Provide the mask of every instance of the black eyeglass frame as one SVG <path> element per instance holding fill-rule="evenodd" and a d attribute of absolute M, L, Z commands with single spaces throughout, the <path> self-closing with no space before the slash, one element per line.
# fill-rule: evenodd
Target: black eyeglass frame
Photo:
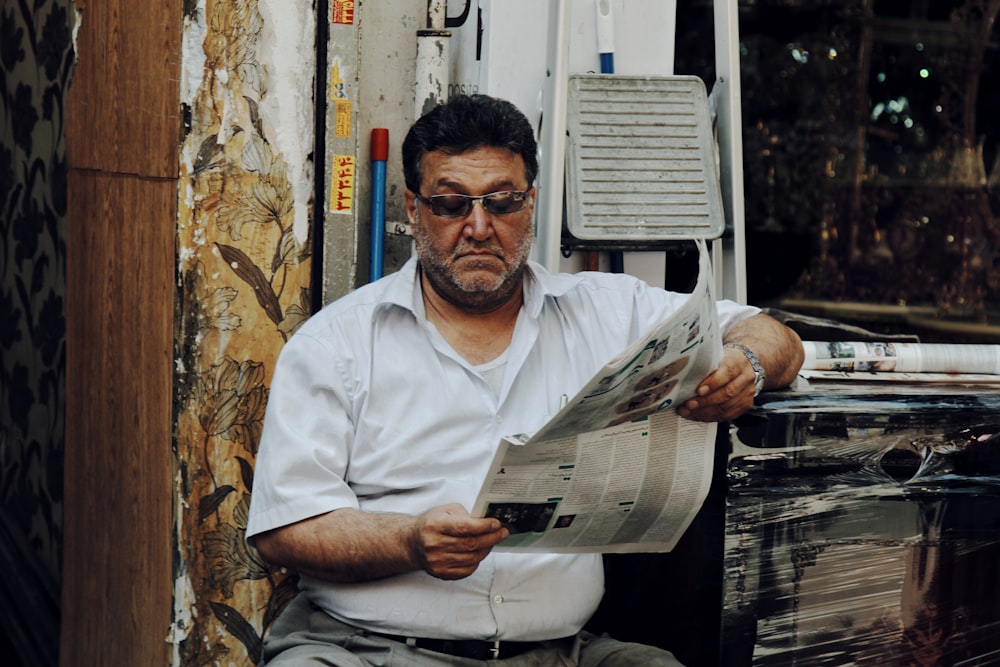
<path fill-rule="evenodd" d="M 504 190 L 476 196 L 454 193 L 443 194 L 426 197 L 418 193 L 414 193 L 416 199 L 426 204 L 433 215 L 444 218 L 463 218 L 470 214 L 476 201 L 480 201 L 485 211 L 493 215 L 507 215 L 522 211 L 528 204 L 531 198 L 529 191 Z M 438 202 L 443 202 L 446 198 L 453 200 L 458 197 L 467 203 L 460 213 L 440 213 L 438 207 Z M 517 209 L 499 211 L 492 210 L 492 203 L 499 195 L 509 195 L 516 202 L 521 204 Z"/>

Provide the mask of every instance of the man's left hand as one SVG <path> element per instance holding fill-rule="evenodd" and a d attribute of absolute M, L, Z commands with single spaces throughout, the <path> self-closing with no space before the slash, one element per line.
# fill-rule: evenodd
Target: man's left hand
<path fill-rule="evenodd" d="M 746 356 L 737 349 L 726 347 L 720 365 L 700 383 L 694 397 L 684 402 L 678 409 L 678 414 L 688 419 L 699 421 L 728 421 L 740 415 L 752 407 L 754 402 L 756 374 Z"/>

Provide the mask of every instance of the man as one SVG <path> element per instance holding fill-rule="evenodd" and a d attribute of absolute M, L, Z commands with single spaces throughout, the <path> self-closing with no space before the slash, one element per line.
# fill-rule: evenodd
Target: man
<path fill-rule="evenodd" d="M 496 657 L 506 665 L 676 665 L 669 651 L 580 633 L 604 593 L 601 556 L 491 552 L 509 534 L 497 520 L 468 514 L 501 436 L 536 430 L 605 363 L 649 327 L 667 317 L 686 296 L 655 289 L 626 274 L 551 275 L 529 259 L 537 166 L 536 147 L 530 123 L 509 103 L 485 96 L 462 96 L 436 108 L 415 123 L 403 143 L 406 202 L 417 254 L 396 273 L 352 292 L 309 319 L 285 346 L 275 370 L 257 464 L 247 535 L 266 559 L 300 573 L 301 593 L 274 625 L 264 645 L 267 665 L 476 665 Z M 752 406 L 758 376 L 768 389 L 791 383 L 801 363 L 802 347 L 794 333 L 756 309 L 720 301 L 720 326 L 727 344 L 722 361 L 678 412 L 696 420 L 729 420 Z"/>

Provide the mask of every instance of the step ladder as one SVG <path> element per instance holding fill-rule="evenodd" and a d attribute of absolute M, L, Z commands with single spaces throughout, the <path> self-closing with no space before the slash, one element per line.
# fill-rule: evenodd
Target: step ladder
<path fill-rule="evenodd" d="M 737 0 L 714 0 L 716 78 L 708 95 L 704 83 L 692 76 L 641 77 L 612 74 L 569 73 L 569 0 L 553 0 L 549 6 L 549 37 L 540 144 L 543 157 L 563 155 L 565 159 L 543 159 L 539 175 L 537 259 L 551 269 L 558 266 L 562 242 L 564 211 L 567 229 L 575 238 L 597 242 L 707 240 L 712 251 L 717 295 L 746 303 L 746 277 Z"/>

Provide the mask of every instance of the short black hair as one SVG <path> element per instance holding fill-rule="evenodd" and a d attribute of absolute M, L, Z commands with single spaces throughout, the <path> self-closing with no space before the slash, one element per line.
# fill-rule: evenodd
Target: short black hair
<path fill-rule="evenodd" d="M 521 156 L 524 161 L 528 187 L 532 186 L 538 170 L 537 145 L 531 125 L 523 113 L 509 101 L 482 94 L 452 96 L 446 103 L 437 106 L 417 120 L 409 130 L 402 145 L 403 170 L 406 187 L 417 194 L 421 185 L 421 160 L 426 153 L 438 150 L 456 155 L 481 147 L 505 148 Z"/>

